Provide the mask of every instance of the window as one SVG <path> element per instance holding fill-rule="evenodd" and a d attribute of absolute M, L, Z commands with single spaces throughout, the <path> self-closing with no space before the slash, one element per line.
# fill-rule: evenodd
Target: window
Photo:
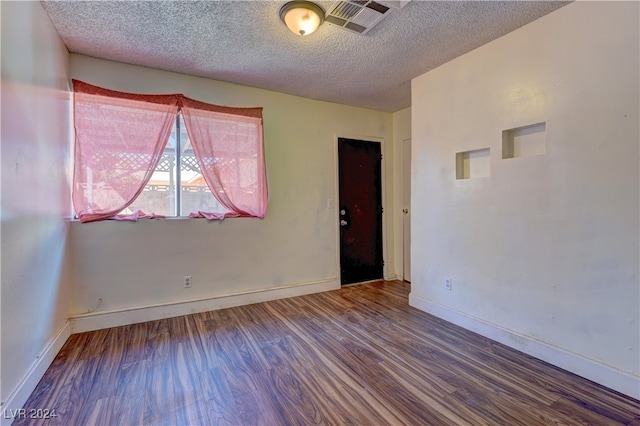
<path fill-rule="evenodd" d="M 189 139 L 182 114 L 178 113 L 176 120 L 163 153 L 149 181 L 145 186 L 142 192 L 123 213 L 132 214 L 137 211 L 149 212 L 165 216 L 188 216 L 191 212 L 205 211 L 225 214 L 230 212 L 212 194 L 204 178 Z"/>
<path fill-rule="evenodd" d="M 263 141 L 262 108 L 238 108 L 213 105 L 191 99 L 183 95 L 141 95 L 113 91 L 74 80 L 74 123 L 76 139 L 74 159 L 73 202 L 77 214 L 82 222 L 110 219 L 131 220 L 148 217 L 181 216 L 219 220 L 229 217 L 265 217 L 267 201 L 267 188 Z"/>

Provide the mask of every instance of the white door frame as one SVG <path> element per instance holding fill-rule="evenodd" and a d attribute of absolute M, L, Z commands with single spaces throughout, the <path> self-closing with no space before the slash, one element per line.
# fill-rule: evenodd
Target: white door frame
<path fill-rule="evenodd" d="M 403 257 L 402 276 L 404 280 L 411 281 L 411 195 L 411 138 L 402 140 L 402 156 L 401 160 L 402 170 L 402 205 L 403 209 L 402 214 L 402 249 Z"/>

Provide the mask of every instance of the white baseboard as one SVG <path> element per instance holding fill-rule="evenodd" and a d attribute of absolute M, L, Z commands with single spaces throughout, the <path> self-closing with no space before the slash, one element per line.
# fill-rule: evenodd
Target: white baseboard
<path fill-rule="evenodd" d="M 309 294 L 333 290 L 340 288 L 340 283 L 336 277 L 332 279 L 284 286 L 213 297 L 130 308 L 77 315 L 70 318 L 72 325 L 72 332 L 77 333 L 133 324 L 167 318 L 220 309 Z"/>
<path fill-rule="evenodd" d="M 493 324 L 410 293 L 409 305 L 469 330 L 544 361 L 592 381 L 636 399 L 640 400 L 640 377 L 631 374 L 614 368 L 583 356 L 521 334 L 497 325 Z"/>
<path fill-rule="evenodd" d="M 0 425 L 7 426 L 11 424 L 19 414 L 24 405 L 65 343 L 71 334 L 71 324 L 68 319 L 64 324 L 54 335 L 49 341 L 33 363 L 29 368 L 20 383 L 11 392 L 1 406 L 1 410 Z"/>

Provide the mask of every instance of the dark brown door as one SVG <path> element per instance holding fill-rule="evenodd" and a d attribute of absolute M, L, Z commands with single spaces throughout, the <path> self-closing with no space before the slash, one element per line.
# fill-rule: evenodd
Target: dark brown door
<path fill-rule="evenodd" d="M 382 235 L 381 159 L 381 143 L 349 139 L 338 138 L 339 180 L 340 257 L 341 277 L 341 284 L 348 284 L 379 279 L 383 278 Z"/>

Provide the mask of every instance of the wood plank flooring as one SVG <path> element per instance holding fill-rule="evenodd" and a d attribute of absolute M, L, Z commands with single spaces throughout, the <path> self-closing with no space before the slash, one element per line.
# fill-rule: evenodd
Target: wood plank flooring
<path fill-rule="evenodd" d="M 27 414 L 39 409 L 55 410 L 55 419 L 17 419 L 15 425 L 450 425 L 640 425 L 640 402 L 612 391 L 408 306 L 409 284 L 397 281 L 355 285 L 341 290 L 72 335 L 24 406 Z"/>

